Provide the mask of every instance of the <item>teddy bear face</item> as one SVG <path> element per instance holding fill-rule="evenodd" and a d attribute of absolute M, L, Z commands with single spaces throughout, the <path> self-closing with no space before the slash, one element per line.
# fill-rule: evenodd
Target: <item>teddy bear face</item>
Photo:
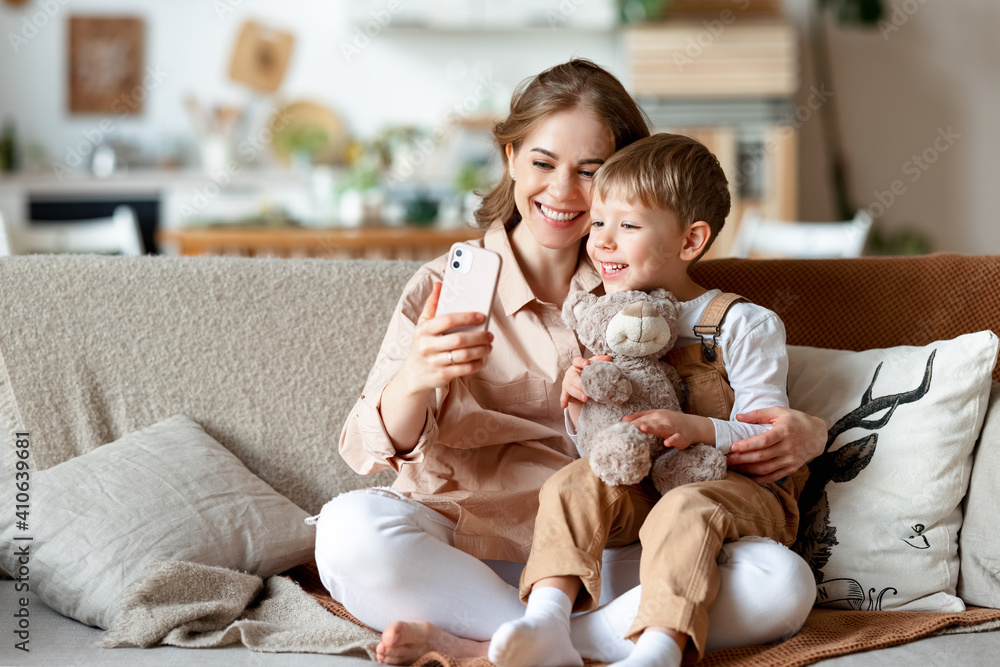
<path fill-rule="evenodd" d="M 569 327 L 574 329 L 582 343 L 595 354 L 607 354 L 613 356 L 644 357 L 657 355 L 673 346 L 677 337 L 677 299 L 669 292 L 661 288 L 648 293 L 634 290 L 615 292 L 598 297 L 588 292 L 577 292 L 569 296 L 563 306 L 563 317 Z"/>
<path fill-rule="evenodd" d="M 668 322 L 653 305 L 647 302 L 635 302 L 627 305 L 611 318 L 605 333 L 605 340 L 608 346 L 615 355 L 631 357 L 643 357 L 653 355 L 666 348 L 670 342 L 672 330 Z"/>

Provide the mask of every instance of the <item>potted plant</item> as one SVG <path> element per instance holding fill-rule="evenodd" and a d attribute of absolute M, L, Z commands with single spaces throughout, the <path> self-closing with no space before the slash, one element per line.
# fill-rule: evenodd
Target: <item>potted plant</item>
<path fill-rule="evenodd" d="M 356 226 L 379 219 L 381 206 L 381 155 L 375 146 L 361 142 L 354 142 L 347 148 L 349 166 L 338 186 L 340 223 L 346 226 Z"/>
<path fill-rule="evenodd" d="M 292 164 L 296 167 L 307 171 L 312 165 L 314 156 L 323 150 L 328 146 L 330 138 L 326 130 L 319 126 L 295 123 L 291 123 L 279 131 L 274 138 L 276 148 L 291 157 Z"/>

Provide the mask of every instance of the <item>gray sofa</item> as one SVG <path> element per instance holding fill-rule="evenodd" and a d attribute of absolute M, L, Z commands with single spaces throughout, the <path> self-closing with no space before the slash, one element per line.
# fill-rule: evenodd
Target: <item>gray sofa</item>
<path fill-rule="evenodd" d="M 35 469 L 48 469 L 178 413 L 188 416 L 275 490 L 311 515 L 328 499 L 347 489 L 392 482 L 390 477 L 360 478 L 347 468 L 336 451 L 340 427 L 358 395 L 400 291 L 418 264 L 412 262 L 197 258 L 33 256 L 0 258 L 0 403 L 5 453 L 0 492 L 13 497 L 13 432 L 30 431 Z M 862 349 L 906 343 L 914 346 L 971 331 L 1000 328 L 1000 308 L 946 297 L 918 312 L 898 323 L 896 311 L 878 314 L 878 300 L 906 301 L 921 287 L 983 296 L 983 285 L 1000 281 L 1000 259 L 947 256 L 904 260 L 842 260 L 815 262 L 714 261 L 698 268 L 700 278 L 772 307 L 781 301 L 791 344 Z M 30 603 L 30 652 L 17 651 L 7 630 L 0 638 L 0 664 L 78 665 L 101 664 L 351 665 L 367 662 L 364 658 L 253 652 L 239 646 L 198 651 L 171 647 L 98 649 L 102 631 L 57 614 L 33 594 Z M 1000 632 L 934 636 L 901 646 L 825 660 L 823 665 L 994 664 L 1000 651 Z M 11 580 L 0 581 L 0 613 L 5 630 L 23 604 Z M 980 607 L 1000 590 L 1000 574 L 993 570 L 994 582 L 958 581 Z M 978 467 L 971 472 L 980 497 L 1000 496 L 1000 475 L 993 469 L 977 478 Z M 988 418 L 977 452 L 977 466 L 984 447 L 1000 448 L 1000 427 Z M 829 345 L 829 331 L 852 317 L 868 321 Z M 969 507 L 966 514 L 992 511 L 991 507 Z M 854 290 L 854 297 L 847 303 L 840 296 Z M 0 529 L 13 520 L 4 515 Z"/>

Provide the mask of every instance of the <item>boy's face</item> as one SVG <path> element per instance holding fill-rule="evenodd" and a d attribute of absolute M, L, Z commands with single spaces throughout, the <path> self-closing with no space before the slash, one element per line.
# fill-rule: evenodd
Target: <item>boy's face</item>
<path fill-rule="evenodd" d="M 674 212 L 664 209 L 649 209 L 638 203 L 633 204 L 611 197 L 602 200 L 595 192 L 591 209 L 591 228 L 586 250 L 602 278 L 607 292 L 661 288 L 676 291 L 683 286 L 689 262 L 680 258 L 684 245 L 685 229 Z"/>

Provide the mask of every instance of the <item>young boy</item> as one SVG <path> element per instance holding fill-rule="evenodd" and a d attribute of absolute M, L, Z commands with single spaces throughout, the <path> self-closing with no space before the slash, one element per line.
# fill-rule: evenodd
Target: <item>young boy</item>
<path fill-rule="evenodd" d="M 779 483 L 760 485 L 731 470 L 724 480 L 680 486 L 660 498 L 651 485 L 609 486 L 592 473 L 587 459 L 580 459 L 554 474 L 541 489 L 531 554 L 521 577 L 520 595 L 528 603 L 524 618 L 504 624 L 492 637 L 488 657 L 502 667 L 536 667 L 583 664 L 569 637 L 569 614 L 593 608 L 600 597 L 602 549 L 641 541 L 639 612 L 626 636 L 637 641 L 629 657 L 615 665 L 632 667 L 677 666 L 689 640 L 701 658 L 705 650 L 709 610 L 720 588 L 717 558 L 724 542 L 760 535 L 790 546 L 795 537 L 798 520 L 797 498 L 802 471 Z M 731 421 L 733 414 L 774 405 L 787 406 L 785 387 L 787 368 L 784 327 L 775 313 L 736 297 L 697 285 L 687 273 L 691 264 L 704 254 L 720 231 L 730 208 L 729 184 L 716 158 L 698 141 L 681 135 L 659 134 L 634 143 L 612 156 L 595 176 L 588 254 L 603 278 L 606 291 L 668 289 L 681 301 L 678 343 L 668 358 L 686 381 L 688 414 L 659 409 L 625 417 L 642 430 L 663 437 L 665 446 L 683 448 L 698 442 L 711 443 L 727 454 L 733 443 L 768 428 Z M 581 360 L 565 372 L 563 401 L 574 424 L 586 399 L 580 383 Z"/>

